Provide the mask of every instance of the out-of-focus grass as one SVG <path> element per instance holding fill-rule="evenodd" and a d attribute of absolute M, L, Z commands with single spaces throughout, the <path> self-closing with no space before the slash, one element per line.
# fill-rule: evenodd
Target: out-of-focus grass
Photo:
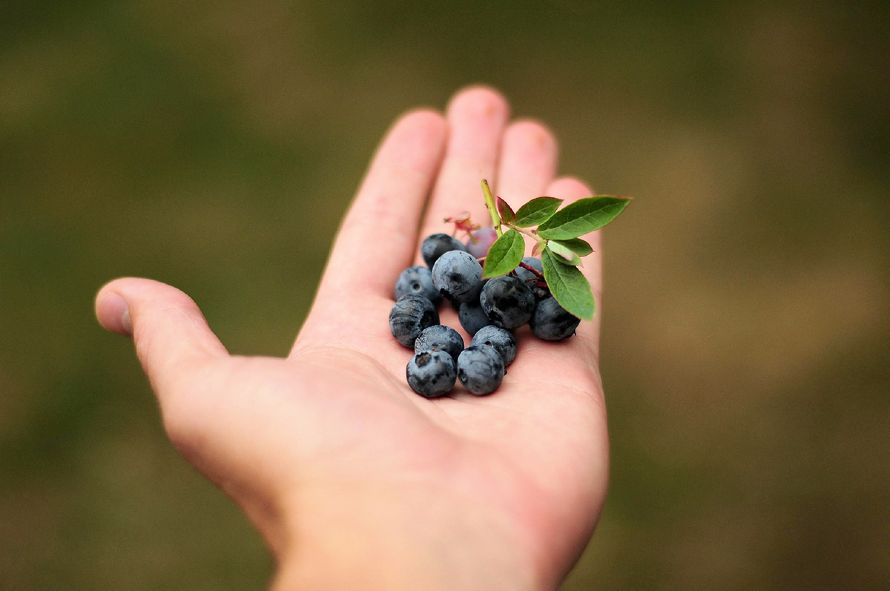
<path fill-rule="evenodd" d="M 236 353 L 284 354 L 307 309 L 334 230 L 379 136 L 396 113 L 416 104 L 441 106 L 455 87 L 486 80 L 507 92 L 518 114 L 547 120 L 562 139 L 564 171 L 590 179 L 599 190 L 637 195 L 633 209 L 608 231 L 603 362 L 613 442 L 612 490 L 597 534 L 565 589 L 878 589 L 890 575 L 886 549 L 890 473 L 879 452 L 887 431 L 888 335 L 890 92 L 886 4 L 810 6 L 796 3 L 622 3 L 610 6 L 572 0 L 532 3 L 191 2 L 11 2 L 0 10 L 0 589 L 237 589 L 261 587 L 271 566 L 259 540 L 235 508 L 180 460 L 164 440 L 151 396 L 126 343 L 102 333 L 92 320 L 91 297 L 103 280 L 125 274 L 152 276 L 181 287 L 197 299 L 222 339 Z"/>

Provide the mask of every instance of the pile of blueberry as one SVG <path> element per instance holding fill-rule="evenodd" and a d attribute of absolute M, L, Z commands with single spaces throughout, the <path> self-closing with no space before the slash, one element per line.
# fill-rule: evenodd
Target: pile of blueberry
<path fill-rule="evenodd" d="M 395 287 L 396 301 L 390 313 L 389 322 L 392 334 L 402 345 L 414 349 L 416 355 L 407 363 L 407 382 L 416 393 L 429 398 L 444 396 L 452 390 L 457 379 L 474 395 L 488 395 L 500 386 L 508 365 L 516 358 L 517 344 L 513 331 L 528 322 L 534 335 L 548 341 L 564 340 L 573 334 L 580 320 L 563 309 L 550 294 L 543 277 L 541 260 L 526 256 L 521 264 L 509 274 L 489 279 L 482 279 L 483 269 L 476 256 L 483 256 L 495 237 L 493 228 L 483 228 L 465 244 L 446 234 L 432 234 L 422 242 L 421 253 L 427 266 L 412 266 L 401 272 Z M 464 348 L 463 339 L 455 329 L 440 324 L 437 308 L 444 296 L 457 311 L 461 325 L 472 337 L 471 346 Z"/>

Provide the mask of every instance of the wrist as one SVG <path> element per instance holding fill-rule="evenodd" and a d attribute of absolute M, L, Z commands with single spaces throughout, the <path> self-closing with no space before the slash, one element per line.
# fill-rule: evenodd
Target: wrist
<path fill-rule="evenodd" d="M 309 588 L 415 589 L 438 590 L 508 589 L 521 591 L 547 588 L 529 555 L 518 527 L 502 515 L 477 510 L 471 499 L 464 499 L 461 505 L 467 509 L 456 516 L 445 508 L 453 505 L 453 499 L 438 498 L 426 491 L 416 493 L 358 490 L 351 486 L 302 494 L 298 505 L 312 509 L 293 511 L 294 518 L 290 521 L 287 542 L 279 556 L 279 567 L 273 587 L 274 591 Z"/>

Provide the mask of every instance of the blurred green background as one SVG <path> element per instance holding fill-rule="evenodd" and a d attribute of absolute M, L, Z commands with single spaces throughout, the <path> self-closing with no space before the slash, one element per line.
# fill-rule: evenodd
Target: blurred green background
<path fill-rule="evenodd" d="M 105 280 L 120 275 L 144 275 L 172 283 L 193 295 L 232 352 L 284 355 L 307 310 L 334 231 L 381 133 L 398 113 L 414 105 L 442 106 L 455 88 L 480 80 L 498 86 L 511 98 L 517 115 L 545 119 L 563 141 L 563 171 L 588 179 L 601 191 L 636 195 L 636 204 L 608 232 L 603 364 L 612 432 L 613 482 L 598 532 L 564 589 L 885 589 L 890 579 L 888 455 L 890 212 L 890 13 L 887 3 L 725 2 L 403 2 L 30 1 L 0 2 L 0 589 L 259 589 L 266 583 L 272 565 L 259 539 L 234 507 L 181 460 L 165 440 L 150 392 L 126 341 L 101 332 L 92 315 L 92 295 Z"/>

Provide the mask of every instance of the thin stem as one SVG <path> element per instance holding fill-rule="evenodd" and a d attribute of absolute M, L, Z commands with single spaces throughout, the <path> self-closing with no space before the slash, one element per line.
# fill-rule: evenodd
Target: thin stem
<path fill-rule="evenodd" d="M 491 189 L 486 179 L 482 179 L 481 183 L 486 205 L 492 222 L 492 224 L 499 238 L 502 234 L 501 221 Z"/>
<path fill-rule="evenodd" d="M 530 265 L 524 262 L 519 262 L 519 266 L 533 273 L 537 278 L 542 279 L 544 278 L 543 274 L 536 269 Z"/>
<path fill-rule="evenodd" d="M 541 248 L 545 245 L 546 241 L 539 236 L 532 230 L 521 228 L 508 224 L 511 229 L 515 230 L 520 233 L 530 237 L 535 240 L 536 244 Z"/>
<path fill-rule="evenodd" d="M 541 242 L 542 240 L 534 231 L 524 228 L 517 227 L 512 225 L 508 224 L 510 228 L 515 230 L 520 233 L 524 234 L 532 238 L 537 242 Z"/>

